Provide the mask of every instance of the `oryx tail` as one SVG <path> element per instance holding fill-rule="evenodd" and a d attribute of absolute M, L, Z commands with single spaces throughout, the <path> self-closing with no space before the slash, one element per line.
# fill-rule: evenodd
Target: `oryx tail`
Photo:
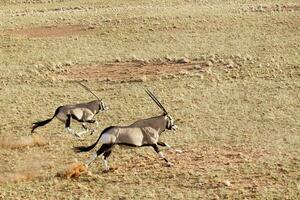
<path fill-rule="evenodd" d="M 41 126 L 43 126 L 47 124 L 51 121 L 52 121 L 54 117 L 58 114 L 59 110 L 61 107 L 58 107 L 55 112 L 52 118 L 47 119 L 43 121 L 40 121 L 34 122 L 32 128 L 31 133 L 33 133 L 35 129 Z"/>
<path fill-rule="evenodd" d="M 101 138 L 102 135 L 110 129 L 114 127 L 113 126 L 109 126 L 111 127 L 108 127 L 103 130 L 95 143 L 89 146 L 85 147 L 86 146 L 82 146 L 74 147 L 73 149 L 76 153 L 85 152 L 92 150 L 98 143 Z"/>

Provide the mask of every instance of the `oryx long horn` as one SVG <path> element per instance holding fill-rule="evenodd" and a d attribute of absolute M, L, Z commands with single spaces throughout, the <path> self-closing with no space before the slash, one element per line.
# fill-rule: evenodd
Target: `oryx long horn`
<path fill-rule="evenodd" d="M 168 113 L 165 108 L 164 108 L 160 102 L 155 96 L 152 92 L 147 89 L 145 89 L 146 92 L 157 105 L 162 109 L 165 114 L 167 114 Z"/>
<path fill-rule="evenodd" d="M 76 83 L 77 83 L 82 86 L 82 87 L 88 91 L 92 94 L 100 101 L 100 98 L 86 86 L 81 83 L 82 82 L 76 81 Z"/>

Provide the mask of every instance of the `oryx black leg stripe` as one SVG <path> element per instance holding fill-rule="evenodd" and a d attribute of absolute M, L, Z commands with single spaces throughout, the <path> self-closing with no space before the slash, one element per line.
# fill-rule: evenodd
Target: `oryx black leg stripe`
<path fill-rule="evenodd" d="M 152 146 L 157 153 L 165 160 L 165 162 L 169 163 L 169 162 L 164 156 L 162 153 L 161 151 L 160 153 L 160 150 L 158 146 L 158 145 L 155 144 L 153 145 Z"/>
<path fill-rule="evenodd" d="M 73 114 L 71 115 L 73 119 L 77 120 L 79 122 L 84 122 L 84 121 L 80 119 L 75 115 Z"/>
<path fill-rule="evenodd" d="M 84 124 L 82 124 L 82 126 L 86 131 L 88 129 L 86 125 Z"/>
<path fill-rule="evenodd" d="M 103 155 L 105 160 L 109 157 L 112 151 L 110 150 L 109 150 L 105 152 L 104 153 Z"/>
<path fill-rule="evenodd" d="M 158 145 L 163 146 L 168 146 L 163 142 L 157 142 Z"/>
<path fill-rule="evenodd" d="M 88 120 L 84 122 L 91 123 L 95 123 L 97 121 L 95 120 Z"/>
<path fill-rule="evenodd" d="M 153 145 L 152 146 L 157 153 L 161 152 L 160 151 L 159 147 L 155 144 Z"/>
<path fill-rule="evenodd" d="M 97 150 L 97 156 L 98 156 L 105 152 L 108 152 L 113 145 L 114 144 L 104 144 L 99 148 L 101 149 Z"/>
<path fill-rule="evenodd" d="M 66 121 L 65 128 L 69 128 L 70 126 L 71 119 L 71 115 L 67 115 L 67 120 Z"/>

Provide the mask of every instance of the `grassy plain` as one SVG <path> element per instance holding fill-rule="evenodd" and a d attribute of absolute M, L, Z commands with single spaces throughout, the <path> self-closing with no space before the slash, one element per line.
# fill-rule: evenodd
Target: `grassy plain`
<path fill-rule="evenodd" d="M 3 0 L 0 5 L 0 114 L 0 138 L 18 142 L 20 138 L 29 134 L 32 122 L 51 117 L 57 106 L 91 100 L 92 96 L 71 81 L 76 80 L 87 80 L 86 84 L 105 100 L 111 110 L 97 116 L 100 126 L 97 134 L 86 136 L 84 141 L 78 141 L 63 131 L 63 125 L 56 120 L 38 130 L 36 134 L 48 141 L 47 145 L 14 149 L 0 144 L 0 199 L 297 199 L 300 195 L 300 38 L 300 3 L 295 0 L 245 0 L 223 1 L 218 0 L 180 1 L 148 1 L 44 0 Z M 170 112 L 178 121 L 179 130 L 175 133 L 167 132 L 162 135 L 162 139 L 185 152 L 178 154 L 163 150 L 176 166 L 167 168 L 151 148 L 134 149 L 116 148 L 109 161 L 113 170 L 108 173 L 102 173 L 101 158 L 91 166 L 88 174 L 84 174 L 77 179 L 63 179 L 55 176 L 57 172 L 77 161 L 85 161 L 89 154 L 75 154 L 71 148 L 78 145 L 89 144 L 96 140 L 100 131 L 107 126 L 115 124 L 126 125 L 138 119 L 160 114 L 159 110 L 145 94 L 141 86 L 150 88 L 159 97 Z M 18 175 L 26 178 L 11 178 Z"/>

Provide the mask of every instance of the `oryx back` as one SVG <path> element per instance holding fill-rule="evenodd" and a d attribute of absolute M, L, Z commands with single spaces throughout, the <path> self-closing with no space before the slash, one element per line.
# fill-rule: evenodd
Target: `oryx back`
<path fill-rule="evenodd" d="M 101 142 L 105 144 L 112 143 L 116 144 L 120 144 L 134 146 L 142 146 L 143 144 L 144 139 L 144 135 L 141 129 L 137 127 L 115 127 L 115 128 L 110 130 L 110 132 L 106 133 L 104 133 L 101 137 Z"/>
<path fill-rule="evenodd" d="M 61 107 L 60 110 L 60 111 L 56 116 L 59 120 L 65 122 L 67 119 L 69 114 L 71 116 L 78 121 L 82 122 L 90 120 L 92 120 L 95 115 L 98 111 L 97 107 L 98 105 L 98 100 L 97 100 L 86 103 L 82 103 L 73 105 L 66 105 Z"/>
<path fill-rule="evenodd" d="M 74 107 L 63 107 L 60 112 L 56 115 L 57 119 L 61 120 L 59 121 L 65 122 L 67 119 L 69 114 L 72 118 L 78 120 L 76 121 L 82 122 L 93 119 L 94 115 L 95 115 L 90 109 L 84 108 L 79 108 L 72 106 Z"/>
<path fill-rule="evenodd" d="M 128 126 L 116 126 L 113 128 L 103 132 L 100 139 L 101 143 L 106 144 L 120 144 L 134 146 L 139 146 L 155 144 L 158 140 L 160 131 L 163 131 L 161 127 L 165 126 L 163 116 L 159 116 L 157 117 L 151 117 L 153 118 L 139 120 Z"/>
<path fill-rule="evenodd" d="M 116 144 L 122 144 L 136 146 L 142 146 L 144 137 L 143 133 L 140 128 L 136 127 L 132 128 L 133 127 L 128 127 L 120 129 L 119 135 L 116 141 Z"/>

